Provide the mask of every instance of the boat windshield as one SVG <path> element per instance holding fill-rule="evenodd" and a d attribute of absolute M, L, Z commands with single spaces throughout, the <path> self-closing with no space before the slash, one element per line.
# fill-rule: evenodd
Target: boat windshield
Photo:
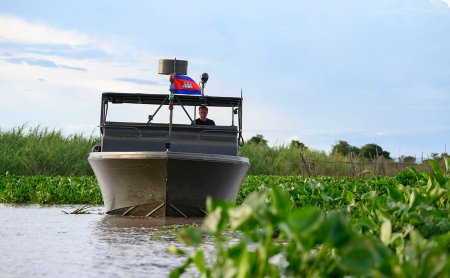
<path fill-rule="evenodd" d="M 152 117 L 150 123 L 169 123 L 170 119 L 170 111 L 167 104 L 162 106 L 152 104 L 140 105 L 125 103 L 123 104 L 109 104 L 105 122 L 122 122 L 145 123 L 149 123 L 149 116 Z M 208 107 L 208 113 L 207 118 L 213 120 L 216 125 L 227 126 L 237 125 L 237 118 L 233 107 L 220 107 L 214 106 L 212 107 Z M 184 108 L 180 105 L 173 106 L 173 115 L 172 124 L 192 125 L 192 120 L 199 118 L 198 106 L 185 106 Z"/>

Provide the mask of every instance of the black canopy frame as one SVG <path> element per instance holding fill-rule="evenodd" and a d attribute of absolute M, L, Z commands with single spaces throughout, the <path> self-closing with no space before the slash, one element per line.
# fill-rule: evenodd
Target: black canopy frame
<path fill-rule="evenodd" d="M 157 94 L 135 93 L 104 92 L 102 95 L 101 109 L 100 126 L 105 126 L 106 122 L 109 103 L 116 104 L 120 104 L 124 103 L 129 104 L 138 104 L 159 105 L 155 112 L 151 115 L 149 115 L 149 120 L 147 124 L 151 125 L 151 121 L 163 105 L 168 105 L 168 94 Z M 234 115 L 237 108 L 238 122 L 239 143 L 243 144 L 242 131 L 242 105 L 243 97 L 229 97 L 207 96 L 176 95 L 173 104 L 175 106 L 181 106 L 192 122 L 192 119 L 184 106 L 195 106 L 205 105 L 211 107 L 231 107 Z M 233 124 L 234 122 L 234 116 L 233 117 Z"/>

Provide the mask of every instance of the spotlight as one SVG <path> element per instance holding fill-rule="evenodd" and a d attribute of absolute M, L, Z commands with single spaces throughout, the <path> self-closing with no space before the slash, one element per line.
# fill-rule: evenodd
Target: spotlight
<path fill-rule="evenodd" d="M 205 83 L 208 81 L 209 77 L 208 73 L 203 73 L 201 76 L 201 80 L 204 84 Z"/>

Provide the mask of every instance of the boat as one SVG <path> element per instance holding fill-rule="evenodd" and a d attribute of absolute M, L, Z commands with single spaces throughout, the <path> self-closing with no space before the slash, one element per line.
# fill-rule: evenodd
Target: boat
<path fill-rule="evenodd" d="M 100 123 L 101 144 L 93 147 L 88 159 L 100 187 L 106 213 L 116 215 L 154 217 L 200 217 L 206 215 L 206 201 L 208 197 L 218 200 L 234 202 L 250 165 L 248 158 L 238 156 L 238 147 L 243 144 L 242 129 L 242 92 L 240 97 L 204 96 L 204 87 L 209 75 L 202 74 L 201 95 L 175 94 L 172 86 L 169 94 L 131 93 L 105 92 L 101 96 Z M 214 125 L 196 125 L 194 120 L 197 109 L 203 105 L 212 108 L 230 109 L 231 123 Z M 144 111 L 154 111 L 143 122 L 122 120 L 111 120 L 108 113 L 112 106 L 126 105 L 150 107 Z M 174 73 L 180 75 L 187 74 L 187 60 L 160 60 L 159 74 Z M 156 123 L 155 118 L 162 110 L 169 111 L 165 121 Z M 186 117 L 186 122 L 178 123 L 174 121 L 175 111 L 179 111 L 178 116 Z"/>

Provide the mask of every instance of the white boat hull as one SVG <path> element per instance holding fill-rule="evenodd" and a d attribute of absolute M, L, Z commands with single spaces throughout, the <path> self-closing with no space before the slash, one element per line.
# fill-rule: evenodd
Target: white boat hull
<path fill-rule="evenodd" d="M 247 158 L 226 155 L 210 154 L 168 152 L 92 152 L 89 156 L 88 160 L 95 174 L 100 187 L 106 212 L 110 214 L 116 214 L 138 216 L 181 216 L 188 217 L 203 216 L 206 210 L 205 205 L 208 196 L 218 200 L 235 201 L 241 184 L 249 167 L 249 162 Z"/>

